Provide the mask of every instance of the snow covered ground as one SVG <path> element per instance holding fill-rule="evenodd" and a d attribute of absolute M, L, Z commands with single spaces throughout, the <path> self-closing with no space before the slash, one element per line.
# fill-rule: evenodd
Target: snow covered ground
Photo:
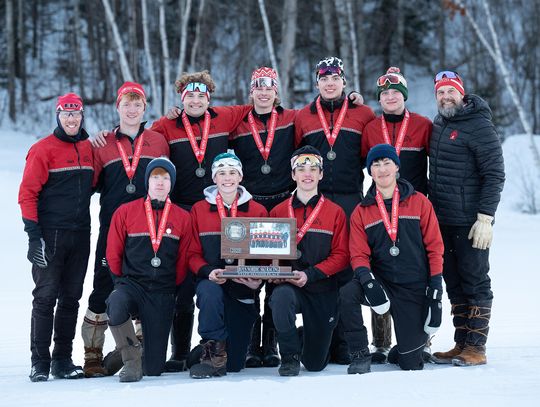
<path fill-rule="evenodd" d="M 0 207 L 2 282 L 0 286 L 0 307 L 4 315 L 0 323 L 0 406 L 77 406 L 142 405 L 172 403 L 184 406 L 284 406 L 375 405 L 488 406 L 510 405 L 525 406 L 537 405 L 540 398 L 540 296 L 537 288 L 540 284 L 540 216 L 519 214 L 515 209 L 519 204 L 516 194 L 524 194 L 520 177 L 530 176 L 533 168 L 526 137 L 518 136 L 508 139 L 504 146 L 507 170 L 507 184 L 494 231 L 495 236 L 491 256 L 491 274 L 495 296 L 488 348 L 489 363 L 485 366 L 464 368 L 429 365 L 421 372 L 403 372 L 390 365 L 372 367 L 372 374 L 347 376 L 345 366 L 331 365 L 321 373 L 302 372 L 298 378 L 280 378 L 275 368 L 248 369 L 219 379 L 191 380 L 187 373 L 165 374 L 160 377 L 144 378 L 140 383 L 120 384 L 117 377 L 76 380 L 52 380 L 42 383 L 31 383 L 28 378 L 30 367 L 29 337 L 32 282 L 29 263 L 26 259 L 27 239 L 23 229 L 17 197 L 26 151 L 36 138 L 11 131 L 0 131 L 0 184 L 5 200 Z M 433 340 L 433 350 L 445 350 L 453 345 L 453 331 L 448 304 L 445 300 L 443 325 Z M 79 328 L 92 284 L 91 270 L 87 276 L 79 317 Z M 75 338 L 74 361 L 79 364 L 84 360 L 79 329 Z M 92 202 L 93 230 L 93 245 L 96 240 L 98 203 L 95 196 Z M 112 338 L 108 333 L 106 347 L 112 349 Z M 532 189 L 540 190 L 538 182 Z"/>

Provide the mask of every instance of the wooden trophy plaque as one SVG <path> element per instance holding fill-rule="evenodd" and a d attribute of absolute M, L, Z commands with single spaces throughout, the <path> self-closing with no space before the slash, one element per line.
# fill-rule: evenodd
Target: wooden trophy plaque
<path fill-rule="evenodd" d="M 222 219 L 221 228 L 221 257 L 229 264 L 238 259 L 238 265 L 226 265 L 222 278 L 246 278 L 267 279 L 294 278 L 291 267 L 279 266 L 279 260 L 297 259 L 296 242 L 296 219 L 284 218 L 231 218 L 227 217 Z M 257 265 L 246 265 L 247 259 L 260 260 Z M 271 260 L 271 264 L 265 265 L 265 260 Z"/>

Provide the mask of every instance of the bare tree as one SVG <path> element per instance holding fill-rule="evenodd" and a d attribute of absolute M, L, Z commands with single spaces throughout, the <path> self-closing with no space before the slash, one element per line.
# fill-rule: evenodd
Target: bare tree
<path fill-rule="evenodd" d="M 327 0 L 321 0 L 321 10 L 323 26 L 323 31 L 324 33 L 323 38 L 325 51 L 325 55 L 335 54 L 335 45 L 334 24 L 333 26 L 334 19 L 332 18 L 333 14 L 333 3 Z"/>
<path fill-rule="evenodd" d="M 347 11 L 346 0 L 335 0 L 336 17 L 339 22 L 338 26 L 339 30 L 339 56 L 343 61 L 345 70 L 349 70 L 352 65 L 351 62 L 350 51 L 351 49 L 349 44 L 350 37 L 348 25 L 346 22 L 348 21 Z"/>
<path fill-rule="evenodd" d="M 456 0 L 455 4 L 463 10 L 464 14 L 481 42 L 501 72 L 506 88 L 509 93 L 517 111 L 523 128 L 525 132 L 530 138 L 530 146 L 536 166 L 540 169 L 540 154 L 534 140 L 532 129 L 528 120 L 521 102 L 515 90 L 515 86 L 513 82 L 507 67 L 501 50 L 497 33 L 494 26 L 490 9 L 486 0 L 480 0 L 484 11 L 484 17 L 488 27 L 489 35 L 491 36 L 492 44 L 489 43 L 472 14 L 468 11 L 462 0 Z"/>
<path fill-rule="evenodd" d="M 283 11 L 282 38 L 281 66 L 280 67 L 282 92 L 281 93 L 281 99 L 284 106 L 291 106 L 294 105 L 292 88 L 290 89 L 292 67 L 294 63 L 294 54 L 296 43 L 297 17 L 297 0 L 285 0 Z"/>
<path fill-rule="evenodd" d="M 115 18 L 110 5 L 109 0 L 102 0 L 103 5 L 105 10 L 106 18 L 113 34 L 113 38 L 116 46 L 116 49 L 119 59 L 122 76 L 124 81 L 133 81 L 133 77 L 125 54 L 121 38 L 118 29 Z"/>
<path fill-rule="evenodd" d="M 186 50 L 187 36 L 187 30 L 188 24 L 191 8 L 192 0 L 186 0 L 185 9 L 181 11 L 182 19 L 181 17 L 180 38 L 180 48 L 179 53 L 177 73 L 177 77 L 180 77 L 184 70 Z M 180 10 L 182 10 L 181 3 L 183 1 L 179 0 Z M 160 1 L 160 11 L 161 7 L 162 1 Z"/>
<path fill-rule="evenodd" d="M 197 21 L 195 31 L 195 37 L 193 43 L 191 47 L 190 62 L 190 69 L 193 70 L 195 69 L 195 61 L 198 49 L 200 42 L 200 36 L 202 23 L 204 15 L 205 0 L 200 0 L 199 5 L 197 16 Z"/>
<path fill-rule="evenodd" d="M 347 12 L 350 39 L 352 51 L 353 71 L 353 86 L 356 91 L 360 91 L 360 87 L 359 78 L 360 74 L 359 67 L 359 62 L 358 47 L 356 33 L 356 28 L 354 23 L 353 12 L 353 8 L 350 0 L 346 0 L 346 4 L 345 4 Z"/>
<path fill-rule="evenodd" d="M 14 123 L 16 120 L 16 97 L 15 90 L 16 92 L 15 81 L 15 46 L 16 40 L 13 23 L 14 21 L 14 7 L 13 0 L 6 0 L 6 26 L 7 48 L 7 58 L 8 78 L 7 82 L 9 99 L 9 117 Z"/>
<path fill-rule="evenodd" d="M 159 113 L 163 112 L 163 108 L 160 104 L 160 100 L 157 86 L 152 55 L 150 47 L 149 35 L 148 28 L 148 22 L 147 5 L 146 0 L 141 0 L 141 12 L 142 22 L 143 36 L 144 48 L 147 61 L 148 74 L 150 79 L 152 96 L 152 100 L 154 107 L 154 111 Z"/>
<path fill-rule="evenodd" d="M 168 108 L 169 104 L 168 99 L 169 95 L 170 83 L 170 70 L 168 42 L 167 38 L 166 31 L 165 7 L 164 0 L 159 0 L 159 29 L 162 48 L 163 64 L 163 106 L 162 110 L 164 111 Z"/>
<path fill-rule="evenodd" d="M 28 101 L 27 88 L 26 61 L 26 46 L 25 42 L 26 38 L 26 33 L 24 15 L 24 4 L 23 0 L 18 0 L 18 58 L 19 76 L 21 80 L 21 96 L 22 104 L 21 108 L 23 112 Z"/>
<path fill-rule="evenodd" d="M 268 48 L 271 63 L 273 68 L 277 71 L 279 75 L 276 55 L 274 49 L 270 26 L 268 19 L 267 13 L 266 12 L 264 0 L 258 0 L 258 3 L 264 28 L 265 36 Z M 281 80 L 277 83 L 280 88 L 278 90 L 281 96 L 282 92 L 281 85 Z"/>

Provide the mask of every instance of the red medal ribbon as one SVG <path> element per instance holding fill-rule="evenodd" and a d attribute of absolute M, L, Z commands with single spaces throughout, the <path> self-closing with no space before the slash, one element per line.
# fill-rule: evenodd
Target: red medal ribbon
<path fill-rule="evenodd" d="M 268 135 L 265 146 L 263 146 L 261 138 L 255 123 L 254 117 L 251 110 L 248 115 L 248 120 L 251 132 L 254 140 L 264 160 L 267 161 L 270 154 L 270 152 L 274 139 L 277 122 L 278 115 L 276 110 L 277 109 L 273 108 L 271 114 L 268 130 Z"/>
<path fill-rule="evenodd" d="M 153 213 L 151 203 L 149 195 L 144 202 L 147 221 L 147 224 L 154 253 L 156 255 L 161 243 L 162 238 L 164 233 L 170 210 L 172 204 L 170 199 L 171 198 L 167 197 L 163 211 L 162 218 L 159 224 L 157 235 L 154 223 Z"/>
<path fill-rule="evenodd" d="M 336 122 L 334 127 L 331 133 L 322 108 L 319 96 L 316 100 L 316 104 L 317 112 L 318 116 L 327 140 L 330 146 L 333 147 L 343 123 L 346 114 L 348 109 L 348 100 L 349 99 L 345 98 Z"/>
<path fill-rule="evenodd" d="M 127 154 L 122 145 L 120 140 L 116 138 L 116 145 L 119 153 L 127 176 L 130 181 L 130 183 L 135 174 L 140 158 L 142 150 L 143 142 L 143 132 L 138 137 L 136 142 L 131 165 L 127 155 Z"/>
<path fill-rule="evenodd" d="M 222 196 L 218 193 L 216 196 L 216 204 L 220 218 L 221 219 L 222 219 L 227 216 L 224 205 Z M 237 212 L 238 196 L 236 196 L 231 206 L 230 211 L 230 216 L 228 216 L 234 218 L 237 216 Z"/>
<path fill-rule="evenodd" d="M 208 142 L 209 133 L 211 117 L 210 118 L 210 114 L 207 110 L 204 115 L 203 131 L 201 137 L 200 148 L 196 140 L 190 123 L 186 113 L 183 110 L 181 118 L 190 143 L 196 159 L 200 165 L 202 164 L 205 154 Z"/>
<path fill-rule="evenodd" d="M 406 109 L 404 117 L 396 142 L 395 147 L 398 157 L 400 153 L 408 127 L 409 121 L 409 113 Z M 383 114 L 381 117 L 381 128 L 385 143 L 392 145 L 389 135 L 389 132 Z"/>
<path fill-rule="evenodd" d="M 298 245 L 309 229 L 321 210 L 325 200 L 324 196 L 322 194 L 317 204 L 310 215 L 302 226 L 302 227 L 298 229 L 296 243 Z M 288 212 L 289 218 L 296 218 L 294 212 L 292 205 L 293 200 L 293 196 L 290 196 L 288 204 Z"/>
<path fill-rule="evenodd" d="M 396 185 L 393 193 L 392 202 L 391 214 L 392 216 L 390 221 L 381 193 L 377 190 L 375 196 L 379 211 L 386 230 L 388 234 L 394 245 L 396 241 L 397 237 L 398 227 L 398 221 L 399 203 L 400 195 L 399 190 L 397 185 Z"/>

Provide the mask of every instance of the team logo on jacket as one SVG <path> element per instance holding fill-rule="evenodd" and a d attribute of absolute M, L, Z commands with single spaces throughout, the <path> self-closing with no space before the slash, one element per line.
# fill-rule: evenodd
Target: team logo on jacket
<path fill-rule="evenodd" d="M 450 134 L 449 138 L 451 139 L 449 140 L 454 140 L 458 137 L 458 133 L 457 130 L 453 130 Z"/>

